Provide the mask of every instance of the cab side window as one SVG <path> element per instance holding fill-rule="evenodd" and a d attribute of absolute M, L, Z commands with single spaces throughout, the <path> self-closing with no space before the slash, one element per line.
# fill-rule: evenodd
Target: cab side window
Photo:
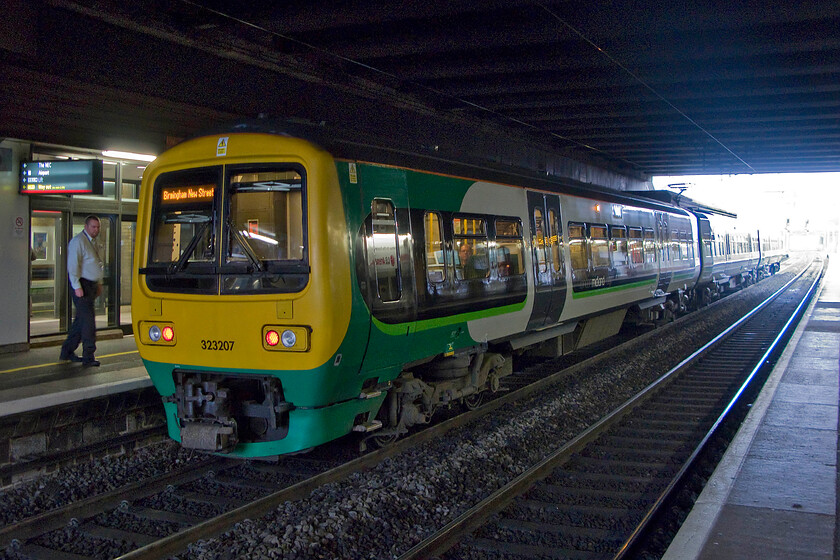
<path fill-rule="evenodd" d="M 376 281 L 378 296 L 382 302 L 399 301 L 402 291 L 400 273 L 400 260 L 396 216 L 394 205 L 390 200 L 374 199 L 372 203 L 372 236 L 368 241 L 368 262 L 373 268 Z"/>

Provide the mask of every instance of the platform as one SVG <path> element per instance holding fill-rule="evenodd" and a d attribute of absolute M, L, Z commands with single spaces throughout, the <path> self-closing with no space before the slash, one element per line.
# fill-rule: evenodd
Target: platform
<path fill-rule="evenodd" d="M 139 356 L 133 336 L 114 339 L 97 340 L 97 358 L 101 363 L 100 367 L 84 368 L 79 363 L 59 362 L 60 342 L 53 346 L 36 347 L 27 352 L 0 354 L 0 417 L 38 410 L 151 386 L 151 382 Z"/>
<path fill-rule="evenodd" d="M 816 299 L 811 305 L 741 428 L 664 556 L 663 560 L 792 559 L 834 559 L 837 509 L 838 399 L 840 371 L 840 267 L 836 258 L 829 265 Z"/>

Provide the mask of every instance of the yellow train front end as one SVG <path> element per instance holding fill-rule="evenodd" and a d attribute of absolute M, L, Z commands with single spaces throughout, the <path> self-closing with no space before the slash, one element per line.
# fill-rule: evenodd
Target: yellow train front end
<path fill-rule="evenodd" d="M 234 133 L 189 140 L 165 152 L 146 169 L 142 182 L 133 278 L 132 314 L 138 349 L 155 386 L 163 398 L 170 436 L 188 448 L 247 457 L 274 455 L 307 449 L 350 432 L 357 418 L 378 410 L 380 398 L 359 398 L 365 380 L 357 378 L 364 345 L 347 337 L 354 305 L 348 229 L 335 163 L 331 155 L 305 140 L 279 135 L 256 133 Z"/>

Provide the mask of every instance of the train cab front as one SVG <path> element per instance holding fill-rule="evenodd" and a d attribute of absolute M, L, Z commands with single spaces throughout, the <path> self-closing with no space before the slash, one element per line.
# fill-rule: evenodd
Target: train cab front
<path fill-rule="evenodd" d="M 264 134 L 232 134 L 225 138 L 207 137 L 189 141 L 164 153 L 145 172 L 139 209 L 132 306 L 138 348 L 154 385 L 163 398 L 170 436 L 188 448 L 248 457 L 288 453 L 317 445 L 350 431 L 355 417 L 366 409 L 358 403 L 360 381 L 356 380 L 355 352 L 364 345 L 347 339 L 351 317 L 351 277 L 348 236 L 339 191 L 334 159 L 304 140 Z"/>

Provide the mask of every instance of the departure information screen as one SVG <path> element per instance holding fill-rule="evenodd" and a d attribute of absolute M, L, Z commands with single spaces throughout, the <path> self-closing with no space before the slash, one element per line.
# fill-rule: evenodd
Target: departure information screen
<path fill-rule="evenodd" d="M 20 194 L 92 194 L 101 195 L 103 191 L 103 160 L 83 160 L 63 161 L 41 161 L 21 162 L 22 172 L 20 188 Z"/>

